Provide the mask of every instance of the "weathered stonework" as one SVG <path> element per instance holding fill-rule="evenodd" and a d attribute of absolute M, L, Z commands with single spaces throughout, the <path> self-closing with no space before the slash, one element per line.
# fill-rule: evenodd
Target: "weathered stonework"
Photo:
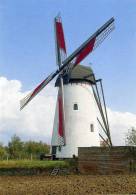
<path fill-rule="evenodd" d="M 136 172 L 136 147 L 126 146 L 115 146 L 111 148 L 105 147 L 79 147 L 78 150 L 78 168 L 81 174 L 119 174 L 132 173 Z"/>

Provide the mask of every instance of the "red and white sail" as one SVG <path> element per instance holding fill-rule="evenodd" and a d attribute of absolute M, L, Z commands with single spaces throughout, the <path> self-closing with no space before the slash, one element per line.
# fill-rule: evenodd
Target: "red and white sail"
<path fill-rule="evenodd" d="M 58 145 L 60 146 L 65 145 L 65 120 L 64 103 L 64 98 L 63 81 L 63 76 L 64 75 L 60 74 L 60 85 L 58 93 L 58 97 L 57 101 L 58 107 Z M 54 21 L 55 28 L 55 32 L 56 48 L 56 57 L 57 63 L 59 67 L 59 70 L 62 65 L 62 60 L 63 62 L 66 58 L 66 47 L 64 35 L 62 21 L 60 16 L 57 16 Z"/>
<path fill-rule="evenodd" d="M 64 145 L 65 145 L 65 121 L 64 104 L 62 92 L 61 88 L 59 88 L 58 97 L 57 103 L 58 105 L 57 104 L 58 108 L 58 123 L 57 127 L 58 137 L 58 144 L 59 146 Z"/>
<path fill-rule="evenodd" d="M 80 63 L 83 59 L 99 46 L 104 40 L 114 29 L 115 28 L 114 23 L 114 18 L 112 18 L 108 21 L 99 29 L 91 36 L 79 47 L 67 58 L 63 61 L 63 65 L 62 67 L 64 72 L 64 69 L 68 69 L 70 70 Z"/>
<path fill-rule="evenodd" d="M 44 80 L 31 92 L 24 98 L 20 101 L 20 110 L 21 110 L 35 97 L 48 83 L 58 74 L 56 70 L 55 72 L 52 73 Z"/>
<path fill-rule="evenodd" d="M 61 17 L 59 16 L 58 15 L 55 19 L 54 26 L 55 24 L 55 32 L 56 48 L 56 52 L 57 62 L 58 66 L 61 66 L 62 60 L 63 62 L 66 58 L 66 46 L 65 41 L 63 28 L 62 23 Z"/>

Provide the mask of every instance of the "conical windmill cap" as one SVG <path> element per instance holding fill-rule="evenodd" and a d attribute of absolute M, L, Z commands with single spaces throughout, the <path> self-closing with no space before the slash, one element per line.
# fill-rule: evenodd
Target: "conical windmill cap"
<path fill-rule="evenodd" d="M 95 81 L 93 74 L 94 75 L 92 68 L 88 66 L 79 65 L 77 66 L 71 71 L 69 75 L 65 75 L 63 78 L 64 84 L 67 84 L 73 82 L 88 82 L 92 84 L 96 82 Z M 60 81 L 59 76 L 56 81 L 55 86 L 57 86 L 58 88 Z"/>

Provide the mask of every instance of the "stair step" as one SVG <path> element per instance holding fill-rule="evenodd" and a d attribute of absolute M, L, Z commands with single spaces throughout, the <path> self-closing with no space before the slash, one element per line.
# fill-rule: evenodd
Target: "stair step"
<path fill-rule="evenodd" d="M 60 168 L 54 168 L 51 173 L 50 175 L 57 175 L 60 170 Z"/>

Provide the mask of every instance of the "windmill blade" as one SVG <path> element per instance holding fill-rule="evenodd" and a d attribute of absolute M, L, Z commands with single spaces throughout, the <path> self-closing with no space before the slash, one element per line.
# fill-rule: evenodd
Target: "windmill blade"
<path fill-rule="evenodd" d="M 110 33 L 114 28 L 114 19 L 113 17 L 109 20 L 100 28 L 91 36 L 78 48 L 65 60 L 63 62 L 63 66 L 60 68 L 64 70 L 64 66 L 66 70 L 67 68 L 71 69 L 81 62 L 84 58 L 96 48 Z M 69 64 L 69 66 L 66 65 Z"/>
<path fill-rule="evenodd" d="M 59 118 L 58 122 L 59 120 L 58 129 L 58 142 L 60 146 L 65 145 L 65 136 L 64 138 L 65 130 L 65 117 L 64 102 L 64 94 L 63 83 L 63 79 L 61 74 L 60 79 L 60 85 L 58 95 L 58 111 L 59 113 L 58 114 Z"/>
<path fill-rule="evenodd" d="M 46 79 L 41 82 L 43 83 L 41 83 L 31 92 L 24 98 L 20 101 L 20 110 L 21 110 L 35 97 L 48 83 L 58 74 L 58 70 L 54 72 L 49 75 Z"/>
<path fill-rule="evenodd" d="M 65 42 L 63 29 L 61 17 L 60 16 L 56 16 L 54 22 L 55 33 L 56 51 L 56 60 L 60 70 L 61 64 L 62 66 L 62 61 L 64 61 L 66 57 L 66 47 Z M 58 124 L 58 144 L 61 146 L 65 144 L 64 134 L 65 132 L 65 120 L 64 103 L 64 98 L 63 81 L 62 74 L 60 74 L 60 84 L 58 96 L 58 117 L 59 115 Z"/>
<path fill-rule="evenodd" d="M 63 92 L 61 87 L 59 88 L 58 99 L 58 145 L 61 146 L 65 145 L 65 118 L 64 118 L 65 116 L 64 111 L 64 107 L 63 94 L 62 94 Z"/>
<path fill-rule="evenodd" d="M 55 35 L 56 49 L 56 60 L 59 67 L 61 66 L 62 60 L 63 62 L 66 58 L 66 46 L 65 41 L 63 28 L 62 23 L 61 17 L 60 16 L 56 16 L 58 17 L 55 17 L 54 22 Z"/>

